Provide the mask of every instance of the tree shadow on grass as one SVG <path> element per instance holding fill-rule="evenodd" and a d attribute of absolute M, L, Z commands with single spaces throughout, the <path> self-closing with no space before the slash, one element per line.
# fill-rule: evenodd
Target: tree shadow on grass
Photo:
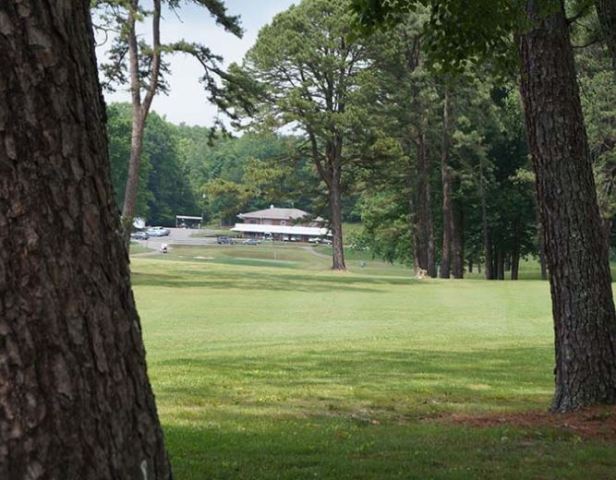
<path fill-rule="evenodd" d="M 316 478 L 336 480 L 483 479 L 516 479 L 558 478 L 567 479 L 612 478 L 616 466 L 616 445 L 604 442 L 582 441 L 574 435 L 540 426 L 520 428 L 505 425 L 482 428 L 422 421 L 405 424 L 360 423 L 350 418 L 323 417 L 297 418 L 275 417 L 269 418 L 246 413 L 222 418 L 214 414 L 190 423 L 174 418 L 161 418 L 176 480 L 228 479 L 257 480 L 290 480 Z"/>
<path fill-rule="evenodd" d="M 196 399 L 203 395 L 216 399 L 231 399 L 229 386 L 241 385 L 244 393 L 238 394 L 234 401 L 246 408 L 263 406 L 262 397 L 271 394 L 280 407 L 288 408 L 299 414 L 318 415 L 326 411 L 339 410 L 347 413 L 359 404 L 369 407 L 375 414 L 398 418 L 449 411 L 484 411 L 532 408 L 547 408 L 553 385 L 552 375 L 553 349 L 548 346 L 532 348 L 514 348 L 465 352 L 427 351 L 416 350 L 383 352 L 356 350 L 309 352 L 293 355 L 272 355 L 262 356 L 246 354 L 184 358 L 154 362 L 151 367 L 158 372 L 173 372 L 179 368 L 190 373 L 191 383 L 184 385 L 179 382 L 168 384 L 157 393 L 166 397 Z"/>
<path fill-rule="evenodd" d="M 574 434 L 544 426 L 489 425 L 484 428 L 443 421 L 441 417 L 449 412 L 521 411 L 547 408 L 552 386 L 552 350 L 551 346 L 457 352 L 408 350 L 376 351 L 357 349 L 310 351 L 292 356 L 227 353 L 213 358 L 200 356 L 155 362 L 150 366 L 155 375 L 169 375 L 172 383 L 155 387 L 169 449 L 178 480 L 211 478 L 216 479 L 293 480 L 301 478 L 352 479 L 457 479 L 476 478 L 529 479 L 549 477 L 566 479 L 611 478 L 616 462 L 616 445 L 603 442 L 582 440 Z M 180 369 L 183 376 L 170 377 Z"/>
<path fill-rule="evenodd" d="M 385 289 L 376 287 L 405 285 L 410 286 L 422 285 L 421 281 L 399 277 L 365 277 L 348 274 L 312 275 L 308 274 L 272 273 L 263 270 L 235 272 L 223 270 L 182 270 L 172 274 L 133 272 L 132 281 L 134 286 L 151 286 L 175 288 L 201 288 L 286 291 L 313 292 L 347 291 L 373 293 L 388 291 Z"/>

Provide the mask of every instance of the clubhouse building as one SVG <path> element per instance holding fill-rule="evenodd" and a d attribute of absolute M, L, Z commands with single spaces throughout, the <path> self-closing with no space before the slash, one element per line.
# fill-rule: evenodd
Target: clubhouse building
<path fill-rule="evenodd" d="M 260 239 L 269 238 L 286 241 L 307 241 L 314 238 L 324 238 L 332 236 L 330 231 L 324 227 L 326 221 L 319 217 L 314 218 L 306 212 L 295 208 L 277 208 L 272 205 L 267 209 L 238 214 L 238 218 L 244 223 L 236 223 L 232 231 L 237 232 L 248 238 Z"/>

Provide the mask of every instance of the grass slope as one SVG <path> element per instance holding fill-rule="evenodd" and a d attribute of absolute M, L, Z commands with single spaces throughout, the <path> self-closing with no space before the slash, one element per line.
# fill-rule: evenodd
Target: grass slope
<path fill-rule="evenodd" d="M 412 280 L 407 270 L 373 261 L 349 273 L 327 272 L 328 259 L 298 247 L 279 248 L 276 254 L 264 245 L 256 247 L 180 247 L 167 256 L 133 258 L 133 280 L 144 329 L 150 372 L 177 479 L 489 479 L 607 479 L 616 477 L 616 446 L 605 441 L 583 439 L 573 433 L 541 427 L 517 428 L 505 425 L 491 428 L 473 428 L 445 421 L 450 415 L 547 409 L 552 391 L 552 336 L 548 284 L 540 281 L 511 282 Z"/>

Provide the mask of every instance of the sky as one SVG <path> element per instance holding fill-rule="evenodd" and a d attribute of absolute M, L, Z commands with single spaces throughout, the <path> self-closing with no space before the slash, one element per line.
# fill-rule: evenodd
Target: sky
<path fill-rule="evenodd" d="M 298 0 L 226 0 L 227 9 L 230 14 L 241 16 L 241 23 L 244 30 L 243 38 L 239 39 L 215 24 L 206 9 L 197 7 L 193 5 L 184 7 L 180 13 L 180 18 L 170 12 L 165 13 L 161 26 L 161 42 L 168 42 L 183 39 L 188 41 L 202 43 L 207 46 L 215 53 L 223 56 L 225 65 L 234 62 L 240 63 L 245 53 L 254 43 L 260 28 L 266 25 L 278 13 L 285 10 Z M 182 122 L 191 125 L 212 126 L 217 110 L 207 100 L 207 95 L 199 81 L 203 71 L 201 66 L 194 59 L 181 55 L 166 58 L 171 62 L 171 73 L 168 78 L 171 90 L 168 95 L 159 94 L 154 99 L 152 109 L 172 122 L 178 124 Z M 130 101 L 129 92 L 124 88 L 112 94 L 105 93 L 107 102 Z M 97 50 L 99 62 L 103 61 L 107 45 L 102 45 Z M 144 28 L 144 37 L 149 40 L 150 36 Z"/>

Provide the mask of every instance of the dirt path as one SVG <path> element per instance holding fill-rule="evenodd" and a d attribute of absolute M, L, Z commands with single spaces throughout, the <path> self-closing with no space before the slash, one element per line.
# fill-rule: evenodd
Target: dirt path
<path fill-rule="evenodd" d="M 565 414 L 553 414 L 543 411 L 534 411 L 515 413 L 492 414 L 478 415 L 458 414 L 444 415 L 439 420 L 444 422 L 467 425 L 473 427 L 487 427 L 510 426 L 526 429 L 532 429 L 538 427 L 546 427 L 568 432 L 577 435 L 582 438 L 595 438 L 612 441 L 616 441 L 616 406 L 600 406 L 588 408 Z"/>

